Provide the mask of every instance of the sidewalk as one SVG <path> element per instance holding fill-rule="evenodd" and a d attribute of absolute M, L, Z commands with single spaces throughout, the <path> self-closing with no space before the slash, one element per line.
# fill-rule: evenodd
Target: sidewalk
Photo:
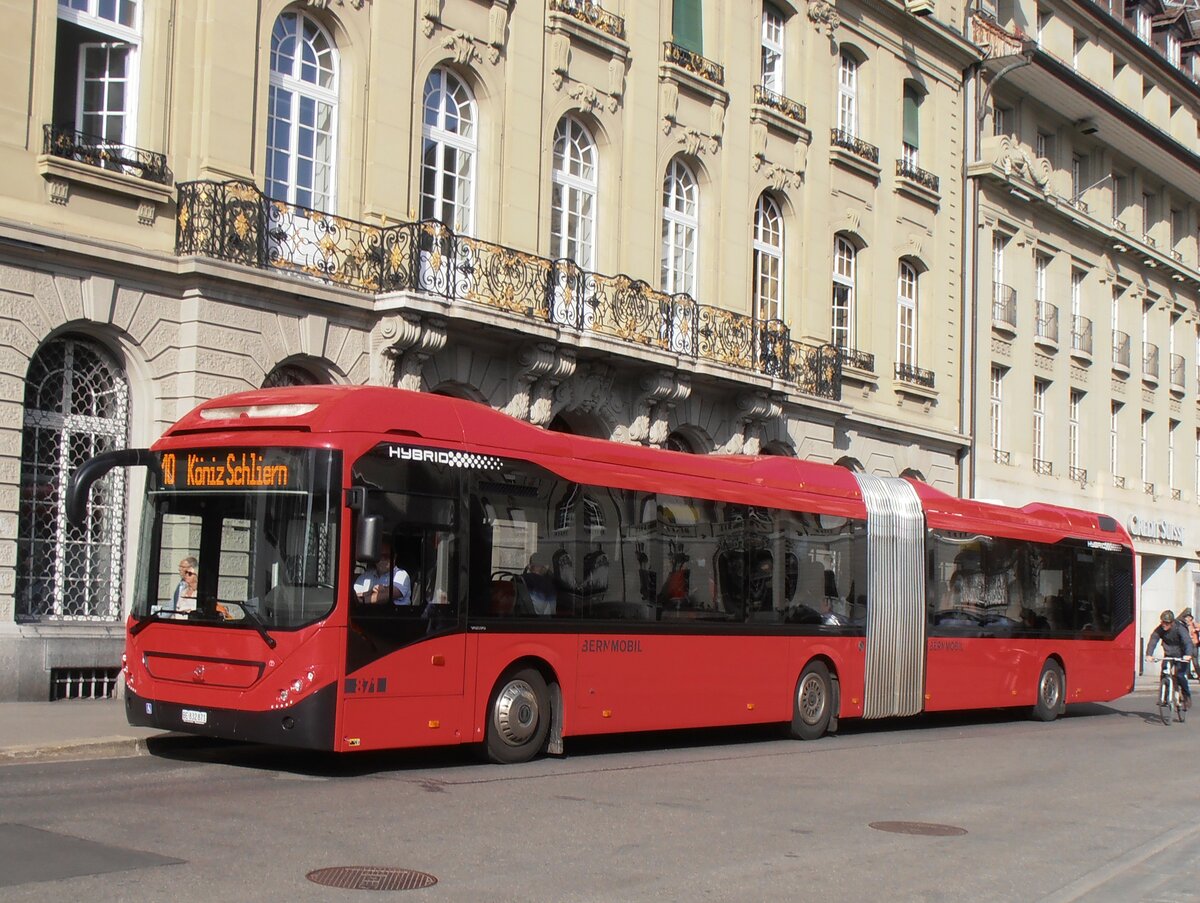
<path fill-rule="evenodd" d="M 168 735 L 158 729 L 131 726 L 126 722 L 123 699 L 102 700 L 68 700 L 53 702 L 0 702 L 0 767 L 23 762 L 97 758 L 112 758 L 146 754 L 148 738 Z"/>

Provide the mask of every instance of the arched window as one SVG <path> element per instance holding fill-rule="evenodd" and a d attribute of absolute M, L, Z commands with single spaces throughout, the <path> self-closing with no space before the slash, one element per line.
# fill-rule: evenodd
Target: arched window
<path fill-rule="evenodd" d="M 682 432 L 676 431 L 672 431 L 668 436 L 663 447 L 667 450 L 681 452 L 695 455 L 696 451 L 692 443 Z"/>
<path fill-rule="evenodd" d="M 765 2 L 762 7 L 761 64 L 761 83 L 764 88 L 778 94 L 784 94 L 784 18 L 778 8 L 771 4 Z"/>
<path fill-rule="evenodd" d="M 16 569 L 16 610 L 18 619 L 116 621 L 121 615 L 126 502 L 124 469 L 116 468 L 92 487 L 82 527 L 69 524 L 66 518 L 65 491 L 70 475 L 85 461 L 102 452 L 127 447 L 129 390 L 123 371 L 100 346 L 78 337 L 62 337 L 43 344 L 30 362 L 26 381 Z"/>
<path fill-rule="evenodd" d="M 474 178 L 477 149 L 477 112 L 474 98 L 465 83 L 453 73 L 443 68 L 437 68 L 430 73 L 424 85 L 423 100 L 421 203 L 421 218 L 441 221 L 458 231 L 470 233 L 474 230 Z"/>
<path fill-rule="evenodd" d="M 690 167 L 679 158 L 674 158 L 668 166 L 663 186 L 661 289 L 669 294 L 686 293 L 694 298 L 696 285 L 696 259 L 699 218 L 697 181 Z"/>
<path fill-rule="evenodd" d="M 846 236 L 838 235 L 835 239 L 835 260 L 833 281 L 831 343 L 840 348 L 849 349 L 854 348 L 855 293 L 856 248 Z"/>
<path fill-rule="evenodd" d="M 275 199 L 324 211 L 334 210 L 335 202 L 335 145 L 337 118 L 338 62 L 336 51 L 328 34 L 314 19 L 301 12 L 285 12 L 276 19 L 271 36 L 266 175 L 266 193 Z"/>
<path fill-rule="evenodd" d="M 755 212 L 753 250 L 755 312 L 759 321 L 783 320 L 783 219 L 778 203 L 769 195 L 765 193 L 759 197 Z"/>
<path fill-rule="evenodd" d="M 292 387 L 297 386 L 319 385 L 322 381 L 310 371 L 298 365 L 292 364 L 283 364 L 275 367 L 264 379 L 262 388 Z"/>
<path fill-rule="evenodd" d="M 901 261 L 899 269 L 897 307 L 897 344 L 896 361 L 898 365 L 908 368 L 914 367 L 917 363 L 916 346 L 918 288 L 918 275 L 915 267 L 907 261 Z"/>
<path fill-rule="evenodd" d="M 551 258 L 569 258 L 586 270 L 594 269 L 596 201 L 598 178 L 597 152 L 591 134 L 578 120 L 568 116 L 560 120 L 555 132 L 553 148 L 551 214 Z"/>
<path fill-rule="evenodd" d="M 849 51 L 845 50 L 840 53 L 838 87 L 838 129 L 848 137 L 858 137 L 858 111 L 859 107 L 858 88 L 858 61 Z"/>

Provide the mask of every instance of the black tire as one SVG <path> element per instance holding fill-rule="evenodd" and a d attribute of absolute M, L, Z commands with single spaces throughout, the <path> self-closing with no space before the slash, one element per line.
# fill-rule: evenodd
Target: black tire
<path fill-rule="evenodd" d="M 1175 695 L 1175 707 L 1177 720 L 1181 723 L 1185 722 L 1186 712 L 1186 702 L 1181 689 L 1177 687 Z"/>
<path fill-rule="evenodd" d="M 1055 720 L 1064 708 L 1065 688 L 1065 676 L 1061 667 L 1055 660 L 1047 660 L 1039 677 L 1036 690 L 1036 701 L 1032 710 L 1032 717 L 1036 720 L 1047 722 Z"/>
<path fill-rule="evenodd" d="M 498 681 L 490 697 L 488 706 L 485 747 L 488 760 L 501 764 L 510 764 L 528 761 L 544 750 L 549 733 L 551 714 L 548 689 L 544 679 L 536 669 L 527 668 L 504 674 Z"/>
<path fill-rule="evenodd" d="M 825 734 L 833 714 L 834 695 L 828 669 L 822 661 L 812 661 L 804 669 L 797 682 L 793 699 L 793 716 L 790 731 L 792 737 L 802 740 L 816 740 Z"/>
<path fill-rule="evenodd" d="M 1170 724 L 1173 692 L 1173 688 L 1169 677 L 1165 677 L 1160 682 L 1160 690 L 1158 708 L 1160 718 L 1165 726 Z"/>

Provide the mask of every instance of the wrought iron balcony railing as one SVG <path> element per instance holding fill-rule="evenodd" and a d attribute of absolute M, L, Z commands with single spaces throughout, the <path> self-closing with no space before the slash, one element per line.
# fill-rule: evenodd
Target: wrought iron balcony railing
<path fill-rule="evenodd" d="M 753 95 L 754 103 L 771 109 L 783 116 L 799 124 L 804 124 L 806 120 L 806 106 L 770 90 L 761 85 L 755 85 Z"/>
<path fill-rule="evenodd" d="M 1016 293 L 1012 287 L 997 282 L 993 283 L 993 319 L 995 323 L 1002 324 L 1015 330 L 1017 322 Z"/>
<path fill-rule="evenodd" d="M 1171 499 L 1174 501 L 1182 501 L 1182 490 L 1174 487 L 1171 491 Z"/>
<path fill-rule="evenodd" d="M 1059 339 L 1059 311 L 1057 306 L 1049 302 L 1039 301 L 1036 305 L 1036 314 L 1035 333 L 1036 337 L 1057 344 Z"/>
<path fill-rule="evenodd" d="M 1011 454 L 1008 450 L 993 449 L 993 459 L 994 463 L 1004 465 L 1011 465 Z"/>
<path fill-rule="evenodd" d="M 895 378 L 899 381 L 925 387 L 931 389 L 935 388 L 935 374 L 930 370 L 899 362 L 895 366 Z"/>
<path fill-rule="evenodd" d="M 1086 468 L 1071 466 L 1068 471 L 1068 477 L 1070 481 L 1079 483 L 1081 487 L 1085 487 L 1088 479 L 1088 472 Z"/>
<path fill-rule="evenodd" d="M 724 86 L 724 70 L 723 66 L 701 55 L 672 42 L 664 42 L 663 49 L 664 61 L 673 64 L 718 86 Z"/>
<path fill-rule="evenodd" d="M 312 277 L 367 292 L 413 291 L 476 304 L 545 322 L 792 381 L 803 393 L 835 400 L 841 397 L 842 353 L 832 345 L 813 346 L 791 340 L 789 328 L 780 320 L 761 321 L 746 315 L 697 303 L 687 294 L 668 295 L 631 276 L 590 273 L 569 260 L 552 260 L 460 234 L 433 220 L 376 226 L 269 199 L 252 183 L 197 181 L 180 184 L 175 253 L 201 256 Z"/>
<path fill-rule="evenodd" d="M 1122 489 L 1126 488 L 1126 480 L 1124 476 L 1113 475 L 1113 484 L 1114 488 Z"/>
<path fill-rule="evenodd" d="M 831 142 L 834 146 L 843 148 L 855 155 L 874 164 L 879 165 L 879 151 L 877 147 L 861 139 L 849 132 L 834 127 L 831 131 Z"/>
<path fill-rule="evenodd" d="M 901 158 L 896 160 L 896 175 L 914 181 L 935 193 L 939 192 L 940 182 L 939 177 L 921 168 L 909 160 Z"/>
<path fill-rule="evenodd" d="M 1089 213 L 1089 205 L 1079 197 L 1077 196 L 1067 199 L 1067 204 L 1082 213 L 1087 214 Z"/>
<path fill-rule="evenodd" d="M 1112 361 L 1114 366 L 1122 367 L 1128 372 L 1131 362 L 1131 340 L 1128 334 L 1119 330 L 1113 330 L 1112 349 Z"/>
<path fill-rule="evenodd" d="M 875 359 L 873 354 L 858 349 L 846 347 L 839 347 L 838 350 L 844 367 L 849 367 L 861 371 L 871 373 L 875 373 Z"/>
<path fill-rule="evenodd" d="M 1036 474 L 1051 476 L 1053 475 L 1053 465 L 1051 461 L 1045 460 L 1038 458 L 1033 458 L 1033 469 Z"/>
<path fill-rule="evenodd" d="M 1185 388 L 1185 359 L 1182 355 L 1173 353 L 1169 355 L 1169 380 L 1172 388 L 1181 390 Z"/>
<path fill-rule="evenodd" d="M 1143 364 L 1142 369 L 1143 375 L 1155 379 L 1159 377 L 1159 350 L 1158 346 L 1152 343 L 1144 342 L 1142 358 Z"/>
<path fill-rule="evenodd" d="M 549 9 L 554 12 L 560 12 L 585 23 L 613 37 L 625 40 L 625 22 L 623 18 L 588 0 L 550 0 Z"/>
<path fill-rule="evenodd" d="M 1155 485 L 1153 482 L 1145 481 L 1143 484 L 1143 490 L 1144 494 L 1152 496 L 1155 494 Z"/>
<path fill-rule="evenodd" d="M 50 155 L 137 177 L 160 184 L 169 184 L 171 179 L 164 154 L 126 145 L 112 143 L 98 136 L 88 134 L 67 128 L 46 124 L 44 128 L 44 139 L 43 152 Z"/>
<path fill-rule="evenodd" d="M 1090 357 L 1093 353 L 1093 325 L 1091 319 L 1076 314 L 1072 319 L 1072 350 Z"/>

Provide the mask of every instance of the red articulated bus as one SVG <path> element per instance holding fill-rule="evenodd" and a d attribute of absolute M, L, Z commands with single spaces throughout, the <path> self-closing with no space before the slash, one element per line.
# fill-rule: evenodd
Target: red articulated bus
<path fill-rule="evenodd" d="M 1041 504 L 1015 509 L 954 498 L 916 481 L 871 476 L 785 457 L 695 456 L 544 431 L 472 402 L 387 388 L 325 386 L 252 391 L 205 402 L 174 425 L 152 448 L 115 451 L 88 461 L 73 478 L 67 504 L 76 521 L 86 513 L 90 486 L 113 466 L 147 467 L 146 502 L 125 661 L 127 715 L 133 724 L 250 741 L 340 751 L 478 743 L 494 762 L 515 762 L 562 751 L 565 736 L 779 722 L 800 738 L 817 739 L 843 719 L 906 716 L 928 711 L 1028 706 L 1038 719 L 1053 720 L 1069 702 L 1112 700 L 1132 690 L 1134 563 L 1131 539 L 1111 517 Z M 184 557 L 198 561 L 194 594 L 176 593 Z"/>

